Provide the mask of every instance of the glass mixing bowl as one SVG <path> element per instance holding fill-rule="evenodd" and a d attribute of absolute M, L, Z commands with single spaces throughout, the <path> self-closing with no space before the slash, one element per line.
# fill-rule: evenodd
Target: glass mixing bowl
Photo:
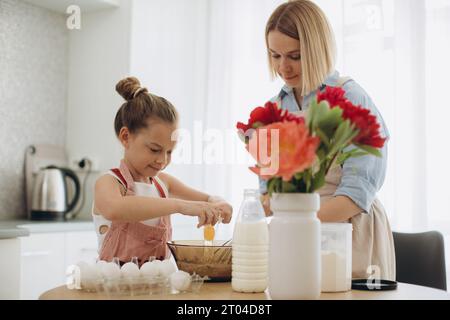
<path fill-rule="evenodd" d="M 209 243 L 202 240 L 179 240 L 175 241 L 170 241 L 167 243 L 175 259 L 178 269 L 187 272 L 191 274 L 195 273 L 201 276 L 208 276 L 211 282 L 222 282 L 231 281 L 232 265 L 232 246 L 230 241 L 220 240 L 215 240 Z"/>

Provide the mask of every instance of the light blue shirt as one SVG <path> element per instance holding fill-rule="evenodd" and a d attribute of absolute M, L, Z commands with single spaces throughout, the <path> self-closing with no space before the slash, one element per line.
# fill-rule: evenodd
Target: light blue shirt
<path fill-rule="evenodd" d="M 342 171 L 342 180 L 333 196 L 343 195 L 348 196 L 362 209 L 369 212 L 377 192 L 381 187 L 384 181 L 387 167 L 387 140 L 384 146 L 381 150 L 382 157 L 378 157 L 370 155 L 354 158 L 350 158 L 343 164 Z M 355 105 L 359 105 L 370 110 L 377 118 L 380 128 L 381 136 L 389 138 L 389 133 L 383 118 L 370 97 L 354 80 L 348 80 L 342 87 L 345 91 L 345 97 Z M 292 88 L 285 85 L 277 96 L 270 100 L 274 102 L 281 98 L 281 108 L 291 111 L 307 110 L 313 97 L 315 96 L 317 90 L 313 90 L 310 94 L 304 96 L 302 106 L 298 105 Z M 336 87 L 340 78 L 339 73 L 335 71 L 324 80 L 324 85 Z M 260 178 L 260 193 L 267 193 L 267 182 Z M 355 146 L 349 146 L 346 150 L 351 150 Z"/>

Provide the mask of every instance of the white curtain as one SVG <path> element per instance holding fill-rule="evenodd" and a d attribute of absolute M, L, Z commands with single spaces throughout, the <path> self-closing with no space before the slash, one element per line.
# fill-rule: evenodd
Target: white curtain
<path fill-rule="evenodd" d="M 243 197 L 243 188 L 258 188 L 258 178 L 247 169 L 251 163 L 242 143 L 238 138 L 235 127 L 236 121 L 246 121 L 251 110 L 255 107 L 263 104 L 280 90 L 282 82 L 270 80 L 265 47 L 264 26 L 270 14 L 282 0 L 169 0 L 134 0 L 132 13 L 131 74 L 138 76 L 151 92 L 164 96 L 174 103 L 181 115 L 180 127 L 188 133 L 188 138 L 182 138 L 174 155 L 173 164 L 166 170 L 184 182 L 208 193 L 224 197 L 233 204 L 236 216 Z M 177 215 L 174 220 L 174 238 L 201 239 L 201 230 L 194 229 L 195 223 L 192 218 Z M 233 224 L 220 226 L 218 238 L 228 238 L 232 236 Z"/>
<path fill-rule="evenodd" d="M 388 167 L 385 182 L 378 195 L 384 204 L 394 231 L 409 232 L 419 232 L 431 230 L 438 230 L 444 234 L 446 248 L 446 261 L 450 260 L 450 209 L 448 205 L 448 183 L 450 179 L 450 172 L 446 167 L 450 154 L 446 129 L 450 115 L 450 103 L 446 97 L 448 78 L 450 71 L 450 0 L 345 0 L 335 1 L 317 0 L 330 19 L 335 31 L 339 50 L 339 69 L 359 82 L 370 94 L 387 122 L 390 132 Z M 450 264 L 447 262 L 447 274 L 450 275 Z"/>
<path fill-rule="evenodd" d="M 450 72 L 450 0 L 315 0 L 328 16 L 334 28 L 338 49 L 338 70 L 359 82 L 371 96 L 380 110 L 390 130 L 388 169 L 385 182 L 379 196 L 385 206 L 394 230 L 412 232 L 436 229 L 447 235 L 450 231 L 450 210 L 447 204 L 450 173 L 446 166 L 450 156 L 446 131 L 450 107 L 446 94 L 447 79 Z M 180 111 L 183 127 L 191 132 L 192 144 L 202 141 L 202 150 L 193 147 L 193 163 L 172 164 L 168 171 L 194 187 L 226 197 L 233 205 L 237 214 L 244 187 L 257 188 L 257 179 L 242 161 L 245 152 L 235 133 L 235 122 L 247 120 L 249 111 L 278 93 L 282 84 L 269 78 L 264 38 L 264 26 L 270 14 L 283 0 L 134 0 L 134 10 L 131 70 L 143 79 L 153 91 L 170 99 Z M 199 238 L 199 231 L 192 231 L 193 222 L 187 218 L 178 218 L 177 223 L 189 230 L 179 236 Z M 223 229 L 223 237 L 231 236 L 232 231 L 230 226 Z M 217 147 L 218 141 L 224 146 L 222 155 Z"/>
<path fill-rule="evenodd" d="M 439 230 L 445 234 L 450 231 L 450 210 L 447 204 L 447 192 L 446 182 L 450 180 L 450 173 L 444 166 L 450 154 L 446 141 L 445 125 L 450 114 L 449 105 L 445 98 L 446 77 L 450 71 L 448 59 L 450 55 L 450 1 L 446 0 L 349 0 L 333 1 L 334 8 L 330 8 L 328 1 L 315 1 L 325 10 L 331 21 L 336 32 L 339 51 L 339 66 L 342 72 L 353 77 L 368 91 L 383 114 L 390 131 L 388 171 L 384 185 L 379 194 L 387 210 L 392 225 L 395 230 L 407 232 L 418 232 L 433 229 Z"/>
<path fill-rule="evenodd" d="M 209 0 L 208 66 L 205 114 L 203 120 L 207 127 L 219 129 L 225 137 L 223 146 L 225 163 L 220 163 L 203 166 L 203 185 L 205 190 L 225 196 L 234 206 L 236 219 L 245 188 L 258 188 L 258 178 L 247 169 L 252 162 L 245 150 L 244 145 L 238 138 L 235 125 L 239 121 L 246 122 L 250 112 L 254 107 L 262 105 L 280 90 L 281 82 L 271 82 L 269 75 L 265 45 L 264 29 L 266 21 L 273 10 L 282 1 L 264 0 Z M 225 236 L 231 237 L 232 233 L 232 225 L 223 227 Z"/>
<path fill-rule="evenodd" d="M 450 171 L 445 169 L 445 161 L 450 157 L 450 152 L 446 145 L 445 124 L 450 115 L 449 104 L 445 98 L 446 77 L 450 74 L 448 58 L 450 54 L 450 0 L 341 0 L 337 1 L 315 0 L 329 17 L 335 32 L 338 49 L 338 68 L 342 74 L 351 76 L 362 85 L 374 100 L 384 117 L 391 133 L 389 144 L 389 161 L 385 184 L 378 194 L 385 206 L 394 230 L 408 232 L 417 232 L 436 229 L 446 234 L 450 231 L 450 210 L 446 202 L 446 182 L 450 180 Z M 264 26 L 272 10 L 283 1 L 262 0 L 215 0 L 209 1 L 208 70 L 206 114 L 203 122 L 214 127 L 221 118 L 221 130 L 233 128 L 236 121 L 245 120 L 251 108 L 261 104 L 279 91 L 281 83 L 269 81 L 264 40 Z M 203 178 L 206 190 L 215 190 L 231 199 L 237 210 L 243 188 L 256 186 L 256 179 L 243 164 L 231 165 L 205 166 Z M 235 152 L 231 147 L 225 148 L 226 152 Z"/>

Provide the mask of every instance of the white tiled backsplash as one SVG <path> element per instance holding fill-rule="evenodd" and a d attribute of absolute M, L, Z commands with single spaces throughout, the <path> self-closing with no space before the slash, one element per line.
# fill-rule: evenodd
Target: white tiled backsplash
<path fill-rule="evenodd" d="M 51 144 L 64 145 L 65 141 L 67 86 L 68 44 L 68 32 L 65 26 L 65 16 L 16 0 L 0 0 L 0 152 L 0 219 L 15 218 L 25 218 L 24 173 L 24 155 L 27 146 L 31 144 Z"/>

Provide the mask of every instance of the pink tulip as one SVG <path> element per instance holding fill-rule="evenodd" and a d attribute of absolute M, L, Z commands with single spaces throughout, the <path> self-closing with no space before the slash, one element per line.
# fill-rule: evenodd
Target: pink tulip
<path fill-rule="evenodd" d="M 249 168 L 264 179 L 269 179 L 276 176 L 281 177 L 285 181 L 290 181 L 294 174 L 304 171 L 312 166 L 316 158 L 316 151 L 320 142 L 320 138 L 310 136 L 307 126 L 303 123 L 299 123 L 292 121 L 286 121 L 271 124 L 257 129 L 256 133 L 251 138 L 249 142 L 249 151 L 258 163 L 258 167 Z"/>

